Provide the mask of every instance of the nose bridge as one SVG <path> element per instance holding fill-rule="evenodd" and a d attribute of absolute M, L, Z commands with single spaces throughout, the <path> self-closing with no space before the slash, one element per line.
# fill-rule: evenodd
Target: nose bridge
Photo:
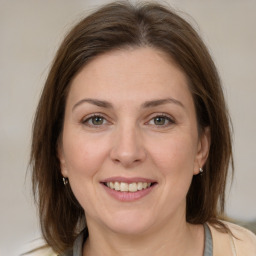
<path fill-rule="evenodd" d="M 111 152 L 111 157 L 113 161 L 118 162 L 123 165 L 127 167 L 136 163 L 140 162 L 144 160 L 146 155 L 143 143 L 143 139 L 139 128 L 136 124 L 137 123 L 125 122 L 127 123 L 120 124 L 117 128 L 115 132 L 113 146 Z"/>

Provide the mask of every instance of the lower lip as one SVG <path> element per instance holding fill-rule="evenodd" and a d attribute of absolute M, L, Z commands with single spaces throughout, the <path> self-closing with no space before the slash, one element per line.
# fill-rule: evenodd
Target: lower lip
<path fill-rule="evenodd" d="M 155 185 L 152 186 L 148 188 L 141 190 L 140 190 L 136 192 L 124 192 L 118 191 L 111 189 L 103 184 L 102 185 L 107 193 L 111 196 L 117 200 L 124 202 L 130 202 L 138 200 L 146 196 L 147 195 L 154 189 Z"/>

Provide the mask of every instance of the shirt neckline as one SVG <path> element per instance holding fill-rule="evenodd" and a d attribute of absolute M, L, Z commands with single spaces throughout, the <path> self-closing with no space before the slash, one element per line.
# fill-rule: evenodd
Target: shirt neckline
<path fill-rule="evenodd" d="M 74 243 L 73 250 L 73 254 L 69 255 L 69 254 L 62 255 L 65 256 L 82 256 L 83 246 L 83 245 L 86 240 L 88 236 L 88 231 L 86 227 L 78 236 L 75 241 Z M 203 256 L 212 256 L 213 254 L 213 245 L 211 232 L 207 224 L 206 223 L 202 226 L 204 226 L 204 252 Z"/>
<path fill-rule="evenodd" d="M 204 234 L 205 232 L 204 238 L 205 236 L 204 241 L 204 254 L 202 255 L 207 256 L 212 256 L 213 254 L 213 245 L 211 232 L 207 224 L 205 222 L 204 227 Z"/>

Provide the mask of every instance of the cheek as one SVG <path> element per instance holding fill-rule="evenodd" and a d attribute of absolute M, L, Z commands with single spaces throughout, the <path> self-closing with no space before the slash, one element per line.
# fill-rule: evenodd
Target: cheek
<path fill-rule="evenodd" d="M 169 209 L 178 205 L 183 201 L 184 202 L 192 180 L 193 175 L 194 163 L 196 154 L 195 143 L 193 137 L 186 135 L 180 136 L 177 134 L 169 139 L 161 142 L 158 147 L 153 147 L 151 155 L 155 165 L 159 171 L 160 177 L 163 184 L 164 184 L 162 194 L 163 200 L 173 203 L 171 205 L 165 206 Z"/>
<path fill-rule="evenodd" d="M 86 212 L 90 212 L 90 209 L 94 209 L 95 201 L 95 196 L 97 192 L 95 188 L 98 182 L 97 176 L 100 172 L 100 170 L 106 156 L 106 147 L 103 142 L 100 144 L 93 139 L 92 137 L 88 138 L 81 134 L 77 133 L 70 136 L 66 136 L 63 144 L 65 155 L 66 166 L 69 180 L 71 188 L 74 194 L 78 201 Z"/>
<path fill-rule="evenodd" d="M 180 205 L 182 210 L 184 206 L 186 201 L 186 197 L 192 180 L 193 175 L 193 171 L 195 156 L 195 149 L 194 145 L 191 140 L 183 137 L 179 139 L 176 136 L 176 139 L 171 139 L 161 143 L 161 146 L 152 148 L 151 154 L 154 164 L 159 171 L 161 185 L 161 198 L 157 200 L 159 200 L 159 204 L 163 206 L 162 212 L 168 214 L 177 210 Z"/>
<path fill-rule="evenodd" d="M 91 137 L 87 138 L 86 136 L 80 136 L 78 132 L 72 136 L 65 136 L 66 140 L 63 143 L 67 170 L 70 178 L 79 176 L 84 177 L 92 177 L 96 174 L 106 155 L 106 148 L 103 143 L 99 144 Z"/>
<path fill-rule="evenodd" d="M 156 164 L 164 175 L 186 174 L 193 173 L 193 170 L 196 153 L 194 144 L 190 137 L 180 137 L 176 136 L 175 138 L 171 138 L 161 142 L 158 146 L 151 147 L 151 155 L 155 164 Z"/>

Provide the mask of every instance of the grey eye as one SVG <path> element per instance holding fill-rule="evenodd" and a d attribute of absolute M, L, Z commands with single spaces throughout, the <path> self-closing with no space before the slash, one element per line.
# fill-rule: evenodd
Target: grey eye
<path fill-rule="evenodd" d="M 166 121 L 168 121 L 166 117 L 157 116 L 159 117 L 155 117 L 154 120 L 154 124 L 157 125 L 165 125 L 166 123 Z"/>
<path fill-rule="evenodd" d="M 102 125 L 104 122 L 104 118 L 99 116 L 96 116 L 91 118 L 91 123 L 94 125 Z"/>
<path fill-rule="evenodd" d="M 95 127 L 99 126 L 98 127 L 106 124 L 107 122 L 107 121 L 103 116 L 97 115 L 93 115 L 95 116 L 88 117 L 87 119 L 83 120 L 82 121 L 83 124 L 88 126 L 91 127 Z"/>

